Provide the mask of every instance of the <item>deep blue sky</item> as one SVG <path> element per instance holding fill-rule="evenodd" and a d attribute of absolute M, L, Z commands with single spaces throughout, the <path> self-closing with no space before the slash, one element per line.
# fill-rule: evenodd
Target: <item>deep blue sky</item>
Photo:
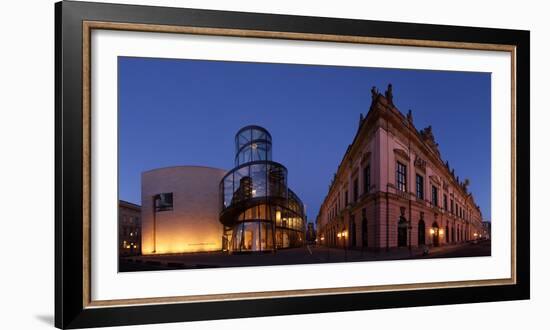
<path fill-rule="evenodd" d="M 443 159 L 448 160 L 461 179 L 470 178 L 470 188 L 486 219 L 490 219 L 490 73 L 480 73 L 278 64 L 119 57 L 119 198 L 140 205 L 140 173 L 153 168 L 178 165 L 199 165 L 230 169 L 234 166 L 234 136 L 238 129 L 249 124 L 261 125 L 270 131 L 273 139 L 273 160 L 287 166 L 289 186 L 300 196 L 306 206 L 309 221 L 314 221 L 321 203 L 326 195 L 331 178 L 355 134 L 360 113 L 366 114 L 370 106 L 372 86 L 377 86 L 382 93 L 389 82 L 393 84 L 394 102 L 403 113 L 412 108 L 415 126 L 419 129 L 431 124 Z"/>

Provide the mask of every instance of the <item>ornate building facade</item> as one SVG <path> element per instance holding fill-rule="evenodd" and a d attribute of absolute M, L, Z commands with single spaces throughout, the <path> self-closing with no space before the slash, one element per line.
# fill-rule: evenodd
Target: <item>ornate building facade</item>
<path fill-rule="evenodd" d="M 373 86 L 371 106 L 366 116 L 360 115 L 359 126 L 353 141 L 348 147 L 330 185 L 328 193 L 321 206 L 316 220 L 319 243 L 326 246 L 369 249 L 376 250 L 400 247 L 435 246 L 472 240 L 479 236 L 482 230 L 482 214 L 468 188 L 468 179 L 461 181 L 447 162 L 443 162 L 431 126 L 419 130 L 415 128 L 411 111 L 405 116 L 394 105 L 391 83 L 383 95 Z"/>

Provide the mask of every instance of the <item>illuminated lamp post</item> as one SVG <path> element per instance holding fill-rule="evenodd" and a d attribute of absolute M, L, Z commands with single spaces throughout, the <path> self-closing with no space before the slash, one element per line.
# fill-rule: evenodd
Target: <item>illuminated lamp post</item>
<path fill-rule="evenodd" d="M 346 262 L 347 260 L 347 239 L 348 233 L 347 231 L 343 231 L 342 234 L 344 242 L 345 259 Z"/>

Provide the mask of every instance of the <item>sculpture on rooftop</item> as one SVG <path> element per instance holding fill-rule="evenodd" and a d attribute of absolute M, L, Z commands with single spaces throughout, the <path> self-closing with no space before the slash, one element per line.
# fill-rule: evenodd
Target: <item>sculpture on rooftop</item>
<path fill-rule="evenodd" d="M 393 105 L 393 90 L 391 82 L 389 85 L 388 83 L 388 87 L 385 93 L 385 96 L 387 100 L 390 105 Z"/>

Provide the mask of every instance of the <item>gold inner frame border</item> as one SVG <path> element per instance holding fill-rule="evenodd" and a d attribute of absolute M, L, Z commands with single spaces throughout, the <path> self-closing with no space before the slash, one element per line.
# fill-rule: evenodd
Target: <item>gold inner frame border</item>
<path fill-rule="evenodd" d="M 221 301 L 251 299 L 260 299 L 339 294 L 419 290 L 483 286 L 512 285 L 516 284 L 516 121 L 516 46 L 512 45 L 423 40 L 319 34 L 252 30 L 196 27 L 184 26 L 92 21 L 83 21 L 82 28 L 83 33 L 82 40 L 82 68 L 83 90 L 82 104 L 83 146 L 83 201 L 83 304 L 84 308 L 95 308 L 123 306 Z M 511 148 L 511 269 L 511 278 L 405 284 L 344 287 L 274 291 L 232 293 L 126 299 L 106 300 L 92 300 L 91 295 L 91 150 L 91 38 L 92 30 L 113 30 L 137 32 L 170 33 L 216 36 L 259 38 L 314 41 L 385 45 L 495 51 L 509 52 L 511 56 Z"/>

